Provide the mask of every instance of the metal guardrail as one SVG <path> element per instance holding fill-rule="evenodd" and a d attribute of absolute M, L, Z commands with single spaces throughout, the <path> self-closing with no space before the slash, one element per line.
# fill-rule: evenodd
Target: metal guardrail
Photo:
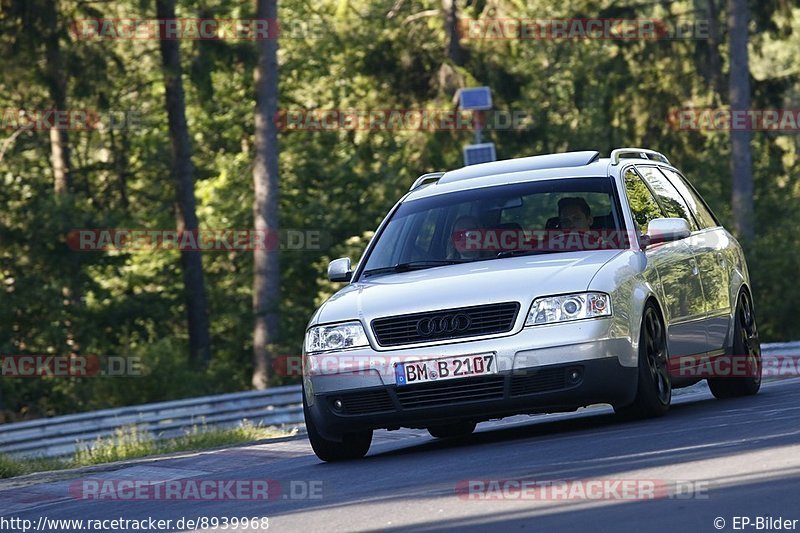
<path fill-rule="evenodd" d="M 303 425 L 301 386 L 287 386 L 260 391 L 251 391 L 148 404 L 0 425 L 0 453 L 23 456 L 63 457 L 73 454 L 81 443 L 88 445 L 97 439 L 113 435 L 117 429 L 128 426 L 136 426 L 138 430 L 151 433 L 156 439 L 169 439 L 184 434 L 195 426 L 226 428 L 238 426 L 245 420 L 258 424 L 283 428 L 297 428 Z M 766 344 L 762 346 L 764 358 L 779 355 L 800 355 L 800 341 L 790 343 Z"/>
<path fill-rule="evenodd" d="M 295 428 L 303 424 L 301 386 L 287 386 L 260 391 L 251 391 L 132 406 L 0 425 L 0 453 L 18 456 L 62 457 L 73 454 L 80 445 L 89 445 L 98 438 L 111 436 L 120 428 L 134 426 L 141 432 L 148 432 L 158 439 L 173 438 L 184 434 L 196 426 L 227 428 L 239 426 L 245 419 L 257 425 Z"/>
<path fill-rule="evenodd" d="M 800 342 L 787 342 L 785 343 L 776 343 L 762 344 L 762 353 L 766 355 L 800 355 Z"/>

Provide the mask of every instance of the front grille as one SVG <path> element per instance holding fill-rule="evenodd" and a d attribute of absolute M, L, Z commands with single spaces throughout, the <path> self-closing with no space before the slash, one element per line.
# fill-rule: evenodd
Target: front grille
<path fill-rule="evenodd" d="M 345 394 L 338 398 L 342 400 L 342 411 L 346 414 L 365 414 L 392 411 L 395 409 L 392 401 L 386 389 L 381 388 L 377 390 Z"/>
<path fill-rule="evenodd" d="M 381 318 L 372 321 L 372 328 L 378 343 L 382 346 L 393 346 L 426 342 L 430 341 L 508 332 L 513 328 L 520 306 L 518 302 L 501 303 L 428 312 Z"/>
<path fill-rule="evenodd" d="M 398 400 L 404 409 L 431 407 L 464 402 L 483 400 L 503 399 L 504 393 L 504 376 L 485 376 L 470 378 L 466 380 L 455 380 L 436 383 L 430 383 L 399 388 L 397 392 Z"/>
<path fill-rule="evenodd" d="M 511 396 L 519 396 L 563 389 L 575 385 L 580 382 L 570 382 L 568 379 L 568 373 L 574 370 L 579 370 L 579 367 L 564 368 L 564 366 L 553 368 L 548 368 L 524 370 L 517 370 L 511 379 Z"/>

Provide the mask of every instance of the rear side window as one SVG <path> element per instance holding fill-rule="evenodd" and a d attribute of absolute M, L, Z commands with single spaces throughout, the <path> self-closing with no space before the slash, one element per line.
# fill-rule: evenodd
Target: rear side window
<path fill-rule="evenodd" d="M 704 229 L 716 227 L 719 225 L 714 216 L 708 208 L 703 200 L 695 190 L 686 180 L 683 176 L 669 169 L 662 168 L 663 173 L 667 175 L 671 182 L 678 190 L 682 196 L 686 201 L 694 214 L 700 227 Z"/>
<path fill-rule="evenodd" d="M 692 231 L 698 231 L 698 226 L 693 215 L 686 202 L 677 190 L 657 167 L 637 166 L 637 169 L 642 175 L 653 190 L 668 217 L 673 218 L 683 218 L 688 222 L 689 226 Z"/>
<path fill-rule="evenodd" d="M 642 234 L 646 233 L 650 221 L 656 218 L 660 218 L 664 216 L 658 204 L 651 191 L 640 177 L 632 169 L 628 169 L 624 175 L 624 181 L 626 190 L 634 220 Z"/>

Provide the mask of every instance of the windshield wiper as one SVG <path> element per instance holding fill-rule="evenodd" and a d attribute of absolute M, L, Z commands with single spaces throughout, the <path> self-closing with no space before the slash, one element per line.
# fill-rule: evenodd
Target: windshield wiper
<path fill-rule="evenodd" d="M 529 255 L 535 255 L 555 253 L 560 253 L 566 251 L 575 251 L 573 250 L 549 250 L 546 249 L 542 250 L 512 250 L 502 251 L 492 258 L 501 258 L 522 256 Z"/>
<path fill-rule="evenodd" d="M 463 263 L 468 261 L 452 259 L 454 260 L 424 260 L 399 263 L 393 266 L 377 268 L 364 271 L 362 275 L 366 277 L 373 275 L 387 273 L 398 273 L 424 269 L 439 266 L 457 264 Z"/>

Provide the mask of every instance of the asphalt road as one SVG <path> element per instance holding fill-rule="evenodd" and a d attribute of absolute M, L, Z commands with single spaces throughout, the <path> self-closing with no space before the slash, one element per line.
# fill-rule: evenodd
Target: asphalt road
<path fill-rule="evenodd" d="M 48 531 L 77 531 L 76 526 L 57 528 L 46 520 L 83 519 L 173 520 L 170 531 L 213 531 L 211 527 L 187 527 L 185 520 L 209 519 L 258 518 L 258 528 L 237 528 L 257 532 L 267 516 L 271 531 L 332 531 L 416 529 L 432 530 L 631 531 L 719 531 L 724 519 L 723 531 L 775 531 L 775 518 L 798 520 L 780 530 L 800 530 L 800 378 L 767 383 L 755 398 L 715 401 L 705 387 L 697 387 L 674 398 L 674 406 L 664 419 L 630 422 L 619 420 L 606 408 L 593 408 L 565 415 L 519 417 L 480 425 L 475 435 L 457 442 L 436 441 L 420 431 L 378 432 L 366 459 L 342 464 L 320 464 L 304 438 L 136 463 L 65 479 L 0 490 L 0 531 L 22 531 L 11 519 L 30 520 L 30 527 Z M 237 481 L 246 486 L 254 480 L 268 480 L 270 499 L 192 499 L 187 487 L 202 480 Z M 136 501 L 123 500 L 121 479 L 150 485 L 171 481 L 187 491 L 178 499 L 154 499 L 153 491 Z M 86 481 L 106 482 L 103 500 L 86 499 Z M 613 483 L 634 483 L 634 489 L 616 488 Z M 744 526 L 735 517 L 748 517 L 753 525 Z M 523 492 L 516 481 L 529 483 Z M 538 481 L 540 492 L 529 488 Z M 657 487 L 654 499 L 648 487 Z M 758 517 L 774 519 L 759 523 Z M 174 523 L 184 517 L 181 528 Z"/>

